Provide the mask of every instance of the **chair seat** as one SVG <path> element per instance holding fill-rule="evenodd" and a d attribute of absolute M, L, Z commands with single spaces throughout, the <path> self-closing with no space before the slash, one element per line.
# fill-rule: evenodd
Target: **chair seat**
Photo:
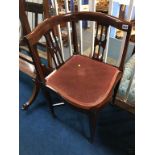
<path fill-rule="evenodd" d="M 53 72 L 46 77 L 46 86 L 59 94 L 66 100 L 74 106 L 84 109 L 89 109 L 98 108 L 104 105 L 105 103 L 111 99 L 113 91 L 113 88 L 121 77 L 121 72 L 115 67 L 109 65 L 102 62 L 97 61 L 85 56 L 78 55 L 74 55 L 67 61 L 66 61 L 64 65 L 54 72 Z"/>

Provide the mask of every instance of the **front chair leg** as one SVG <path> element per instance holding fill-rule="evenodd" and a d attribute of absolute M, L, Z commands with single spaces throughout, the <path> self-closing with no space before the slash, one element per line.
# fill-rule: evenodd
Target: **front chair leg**
<path fill-rule="evenodd" d="M 97 115 L 97 111 L 90 111 L 89 114 L 89 120 L 90 134 L 90 142 L 93 143 L 95 134 L 96 126 Z"/>
<path fill-rule="evenodd" d="M 56 116 L 54 110 L 54 106 L 53 105 L 54 103 L 53 102 L 49 91 L 48 88 L 47 89 L 44 85 L 43 91 L 44 95 L 47 100 L 50 111 L 51 112 L 53 117 L 55 118 Z"/>
<path fill-rule="evenodd" d="M 26 103 L 22 105 L 22 109 L 25 110 L 27 110 L 29 106 L 33 103 L 36 98 L 38 94 L 40 89 L 40 85 L 38 81 L 36 80 L 34 80 L 34 85 L 31 97 L 30 98 Z"/>

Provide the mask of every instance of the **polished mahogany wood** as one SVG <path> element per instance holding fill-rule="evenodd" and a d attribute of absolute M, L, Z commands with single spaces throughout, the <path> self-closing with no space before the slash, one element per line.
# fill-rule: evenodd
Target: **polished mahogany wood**
<path fill-rule="evenodd" d="M 48 1 L 49 0 L 43 0 L 43 3 L 41 4 L 30 2 L 23 0 L 19 0 L 19 16 L 21 23 L 22 29 L 22 33 L 23 33 L 20 41 L 19 52 L 20 50 L 19 57 L 19 70 L 25 73 L 33 79 L 34 79 L 34 86 L 31 97 L 30 98 L 23 106 L 22 109 L 27 109 L 32 103 L 35 99 L 38 94 L 40 87 L 36 81 L 36 72 L 34 66 L 33 61 L 31 56 L 28 56 L 22 53 L 21 51 L 27 51 L 28 55 L 31 55 L 26 45 L 25 47 L 25 41 L 24 43 L 23 37 L 31 32 L 31 30 L 27 16 L 26 12 L 30 12 L 35 14 L 35 28 L 38 24 L 38 18 L 39 14 L 41 14 L 43 15 L 43 19 L 50 17 L 50 7 Z M 40 49 L 39 51 L 39 56 L 42 58 L 47 59 L 48 63 L 48 67 L 52 68 L 52 62 L 48 54 L 49 53 L 42 52 Z M 38 45 L 44 48 L 46 48 L 46 44 L 43 44 L 38 42 Z M 42 68 L 44 71 L 45 74 L 47 72 L 45 67 L 43 66 Z"/>
<path fill-rule="evenodd" d="M 132 26 L 130 22 L 124 21 L 112 16 L 106 15 L 102 13 L 83 12 L 82 12 L 79 12 L 79 13 L 60 15 L 56 16 L 46 19 L 43 23 L 39 24 L 39 25 L 33 32 L 35 36 L 35 37 L 32 38 L 31 35 L 32 37 L 31 33 L 28 37 L 29 41 L 30 40 L 32 44 L 35 44 L 41 37 L 44 33 L 45 32 L 52 30 L 50 29 L 52 28 L 59 24 L 66 22 L 75 22 L 81 20 L 86 20 L 95 21 L 101 25 L 106 27 L 111 26 L 112 26 L 116 28 L 125 32 L 127 32 L 127 37 L 126 37 L 124 49 L 121 61 L 119 68 L 123 71 L 123 69 L 124 61 L 126 56 L 127 50 L 127 46 L 130 38 L 131 28 Z M 102 44 L 99 40 L 98 43 L 98 44 Z M 75 44 L 75 42 L 73 43 Z M 77 42 L 76 44 L 77 46 Z M 77 48 L 79 47 L 75 47 Z M 101 20 L 102 19 L 104 20 Z"/>
<path fill-rule="evenodd" d="M 100 109 L 106 106 L 116 94 L 112 92 L 117 89 L 119 83 L 121 78 L 125 59 L 129 42 L 131 30 L 132 26 L 130 22 L 124 21 L 112 16 L 106 15 L 102 13 L 86 12 L 76 12 L 78 13 L 60 15 L 48 18 L 40 24 L 29 34 L 25 38 L 25 43 L 26 41 L 31 52 L 33 61 L 35 66 L 37 75 L 37 79 L 44 89 L 49 90 L 55 91 L 57 93 L 72 106 L 77 109 L 84 111 L 89 114 L 90 126 L 91 139 L 93 142 L 94 138 L 96 125 L 96 115 Z M 127 32 L 125 43 L 121 60 L 120 66 L 116 67 L 109 64 L 106 64 L 102 61 L 107 38 L 107 31 L 109 26 L 112 26 L 125 32 Z M 93 21 L 97 23 L 97 30 L 95 38 L 94 52 L 92 58 L 80 55 L 77 39 L 76 24 L 79 20 Z M 57 25 L 68 22 L 72 23 L 74 55 L 65 62 L 63 62 L 59 45 L 57 42 L 56 35 L 53 30 Z M 37 43 L 42 36 L 45 36 L 48 49 L 47 51 L 53 60 L 56 68 L 55 72 L 52 72 L 47 75 L 44 71 L 39 57 L 38 52 L 36 47 Z M 98 30 L 100 26 L 101 30 L 101 34 L 98 35 Z M 96 46 L 99 46 L 99 48 L 96 52 Z M 101 54 L 100 49 L 103 48 L 103 52 Z M 104 31 L 104 40 L 102 37 Z"/>
<path fill-rule="evenodd" d="M 38 15 L 40 14 L 44 14 L 44 19 L 48 18 L 49 16 L 50 18 L 50 10 L 48 2 L 48 0 L 43 0 L 43 4 L 33 3 L 35 2 L 30 2 L 23 0 L 19 0 L 19 16 L 21 23 L 23 31 L 23 35 L 26 35 L 31 32 L 31 31 L 28 19 L 26 13 L 27 12 L 35 13 L 35 26 L 39 25 L 38 24 Z"/>
<path fill-rule="evenodd" d="M 49 31 L 49 32 L 45 34 L 46 41 L 47 43 L 47 47 L 52 59 L 53 59 L 54 65 L 55 63 L 55 68 L 57 68 L 63 64 L 64 62 L 61 51 L 61 49 L 60 49 L 58 41 L 54 32 L 54 30 L 53 30 Z M 53 39 L 51 36 L 52 33 Z"/>
<path fill-rule="evenodd" d="M 101 26 L 98 22 L 97 25 L 96 33 L 95 37 L 94 48 L 93 59 L 96 59 L 100 61 L 103 61 L 104 52 L 106 45 L 107 38 L 107 34 L 108 26 L 103 26 L 101 23 Z M 98 35 L 99 31 L 99 27 L 101 27 L 101 31 L 98 38 Z M 96 50 L 96 46 L 99 46 L 97 52 Z M 103 32 L 104 29 L 104 34 Z M 104 35 L 104 40 L 103 38 Z"/>
<path fill-rule="evenodd" d="M 33 86 L 32 94 L 30 98 L 27 102 L 22 105 L 22 109 L 25 110 L 31 105 L 38 95 L 40 88 L 40 83 L 36 80 L 34 80 L 34 88 Z"/>

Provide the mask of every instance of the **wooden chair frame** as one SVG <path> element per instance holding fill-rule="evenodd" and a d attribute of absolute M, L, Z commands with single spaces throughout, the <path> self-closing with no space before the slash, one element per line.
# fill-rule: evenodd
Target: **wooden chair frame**
<path fill-rule="evenodd" d="M 48 0 L 43 0 L 43 4 L 40 4 L 32 2 L 27 2 L 24 0 L 19 0 L 19 17 L 21 22 L 22 30 L 22 37 L 19 44 L 19 51 L 24 50 L 28 52 L 29 54 L 29 51 L 27 47 L 24 45 L 26 45 L 23 39 L 23 37 L 31 32 L 31 30 L 27 15 L 26 16 L 26 11 L 29 12 L 34 13 L 35 15 L 35 28 L 38 24 L 38 16 L 39 14 L 43 14 L 43 19 L 50 17 L 50 9 L 49 5 Z M 30 98 L 24 105 L 23 103 L 22 109 L 27 109 L 33 102 L 36 98 L 40 89 L 40 88 L 36 79 L 36 74 L 35 69 L 32 58 L 31 57 L 20 52 L 19 55 L 19 62 L 20 70 L 28 75 L 33 79 L 34 83 L 34 85 L 31 97 Z M 52 66 L 52 63 L 47 52 L 47 56 L 41 52 L 40 54 L 43 58 L 47 59 L 49 66 Z M 46 46 L 46 45 L 39 42 L 37 44 L 45 48 Z"/>
<path fill-rule="evenodd" d="M 106 46 L 106 32 L 104 41 L 101 40 L 101 35 L 98 40 L 97 36 L 98 30 L 98 26 L 101 25 L 101 32 L 103 31 L 103 27 L 105 27 L 107 33 L 108 26 L 112 26 L 123 31 L 127 32 L 124 49 L 123 51 L 122 58 L 120 64 L 118 68 L 120 72 L 123 72 L 123 68 L 130 36 L 132 26 L 131 23 L 127 22 L 111 16 L 103 14 L 104 13 L 84 12 L 77 12 L 77 13 L 54 16 L 50 18 L 47 19 L 36 27 L 33 31 L 33 32 L 26 36 L 25 39 L 31 52 L 33 61 L 36 69 L 37 77 L 37 81 L 39 85 L 43 88 L 44 92 L 44 93 L 48 99 L 53 114 L 54 116 L 53 104 L 49 94 L 49 88 L 46 87 L 46 79 L 47 75 L 51 73 L 46 71 L 45 70 L 41 64 L 39 56 L 36 47 L 36 45 L 39 39 L 43 36 L 45 36 L 49 54 L 55 65 L 55 68 L 59 70 L 64 63 L 65 63 L 62 57 L 61 51 L 55 35 L 53 30 L 56 25 L 68 22 L 72 22 L 72 29 L 73 47 L 74 51 L 73 54 L 76 55 L 80 54 L 80 52 L 78 48 L 77 36 L 76 27 L 76 22 L 80 20 L 84 20 L 95 21 L 97 24 L 97 30 L 96 32 L 94 50 L 92 58 L 98 61 L 103 61 L 103 53 L 100 53 L 99 49 L 97 53 L 95 50 L 95 47 L 98 45 L 103 47 L 104 49 Z M 72 103 L 70 105 L 77 109 L 78 109 L 85 112 L 89 115 L 90 125 L 91 141 L 93 141 L 95 132 L 96 122 L 97 112 L 107 104 L 104 104 L 98 108 L 93 108 L 88 110 L 75 107 L 74 107 Z M 113 89 L 114 91 L 113 98 L 113 102 L 114 102 L 116 95 L 117 90 L 119 85 L 120 79 L 119 79 Z M 111 101 L 111 96 L 110 98 L 107 102 Z M 51 32 L 53 36 L 52 38 L 51 36 Z"/>

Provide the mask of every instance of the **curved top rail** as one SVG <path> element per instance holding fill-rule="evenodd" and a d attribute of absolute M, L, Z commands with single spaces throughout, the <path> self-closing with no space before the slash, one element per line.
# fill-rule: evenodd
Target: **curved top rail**
<path fill-rule="evenodd" d="M 38 41 L 41 37 L 44 34 L 50 30 L 56 25 L 66 22 L 69 22 L 83 20 L 95 21 L 103 25 L 108 26 L 110 26 L 109 25 L 121 30 L 124 31 L 128 32 L 129 29 L 131 29 L 132 25 L 130 22 L 122 20 L 112 16 L 97 12 L 78 12 L 76 13 L 72 13 L 74 14 L 69 13 L 61 15 L 59 15 L 48 18 L 37 26 L 31 33 L 26 36 L 26 37 L 31 43 L 33 45 L 38 42 Z"/>

